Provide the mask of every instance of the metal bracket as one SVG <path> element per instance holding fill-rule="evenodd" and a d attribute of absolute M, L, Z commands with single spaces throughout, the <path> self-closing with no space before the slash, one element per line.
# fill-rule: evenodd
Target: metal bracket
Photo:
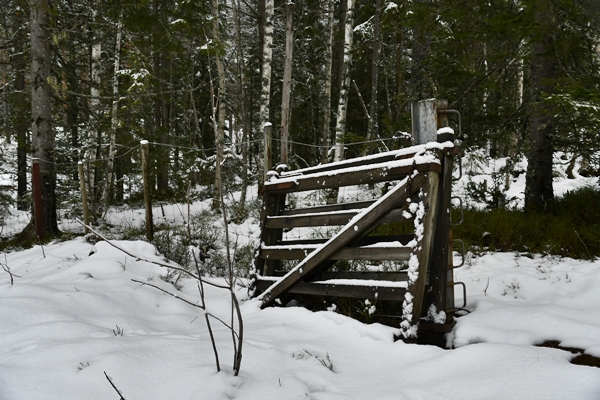
<path fill-rule="evenodd" d="M 459 285 L 462 286 L 463 290 L 463 306 L 458 308 L 465 308 L 467 304 L 467 303 L 466 284 L 463 282 L 453 282 L 453 286 Z"/>
<path fill-rule="evenodd" d="M 464 242 L 460 239 L 454 239 L 453 238 L 452 243 L 457 242 L 461 244 L 461 253 L 460 251 L 461 259 L 461 263 L 457 266 L 453 266 L 453 268 L 458 268 L 462 267 L 465 263 L 465 247 Z"/>
<path fill-rule="evenodd" d="M 452 200 L 456 199 L 459 200 L 460 220 L 459 222 L 455 223 L 453 223 L 452 218 L 452 214 L 450 211 L 450 225 L 453 226 L 457 226 L 462 224 L 464 220 L 464 216 L 463 201 L 461 197 L 457 196 L 455 196 L 451 197 Z"/>

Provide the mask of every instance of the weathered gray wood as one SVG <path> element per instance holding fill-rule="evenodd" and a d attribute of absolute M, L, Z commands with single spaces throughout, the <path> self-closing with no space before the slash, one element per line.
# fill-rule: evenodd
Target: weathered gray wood
<path fill-rule="evenodd" d="M 401 287 L 354 285 L 307 282 L 298 282 L 285 291 L 287 293 L 296 294 L 326 296 L 352 298 L 386 300 L 389 301 L 402 301 L 406 292 L 406 288 Z M 256 287 L 258 291 L 265 290 L 269 287 L 272 282 L 260 280 L 256 282 Z"/>
<path fill-rule="evenodd" d="M 262 299 L 262 308 L 272 303 L 276 297 L 288 289 L 306 275 L 315 271 L 323 263 L 328 260 L 331 256 L 356 238 L 362 235 L 380 218 L 382 214 L 387 212 L 406 200 L 412 193 L 417 191 L 425 181 L 423 174 L 417 174 L 410 183 L 406 180 L 400 183 L 386 194 L 370 207 L 357 216 L 336 235 L 316 251 L 312 253 L 305 259 L 293 270 L 279 281 L 273 284 L 266 292 L 261 295 Z"/>
<path fill-rule="evenodd" d="M 348 186 L 373 183 L 403 179 L 416 168 L 418 172 L 434 171 L 441 172 L 441 165 L 437 163 L 423 163 L 425 164 L 409 165 L 391 168 L 383 168 L 379 165 L 358 171 L 354 170 L 340 170 L 335 174 L 324 176 L 298 176 L 295 181 L 273 182 L 269 182 L 265 184 L 264 190 L 274 192 L 285 193 L 324 189 L 333 189 Z"/>
<path fill-rule="evenodd" d="M 285 206 L 285 194 L 280 194 L 265 192 L 263 195 L 263 207 L 261 211 L 261 220 L 260 224 L 261 228 L 261 243 L 268 245 L 274 245 L 282 241 L 283 231 L 281 228 L 276 229 L 268 229 L 266 226 L 266 222 L 269 215 L 277 215 Z M 278 269 L 280 262 L 278 259 L 267 259 L 261 256 L 261 251 L 259 251 L 255 259 L 255 268 L 262 274 L 266 276 L 272 274 L 274 270 Z"/>
<path fill-rule="evenodd" d="M 310 281 L 314 282 L 319 281 L 325 281 L 335 279 L 375 280 L 400 282 L 404 282 L 408 281 L 407 270 L 401 270 L 399 271 L 350 271 L 334 272 L 326 271 L 320 272 L 313 276 Z M 288 271 L 275 271 L 273 276 L 280 277 L 284 276 Z M 273 279 L 264 279 L 272 284 L 273 283 Z M 426 282 L 429 283 L 429 274 L 427 274 Z M 262 277 L 258 277 L 259 281 Z"/>
<path fill-rule="evenodd" d="M 377 200 L 368 200 L 366 201 L 354 202 L 331 204 L 318 206 L 314 206 L 296 209 L 284 210 L 280 214 L 281 216 L 294 215 L 299 215 L 306 214 L 327 212 L 360 209 L 368 207 L 373 204 Z"/>
<path fill-rule="evenodd" d="M 333 272 L 325 271 L 317 274 L 312 280 L 315 281 L 324 281 L 334 279 L 346 279 L 369 280 L 377 280 L 401 282 L 406 282 L 408 279 L 406 271 L 385 272 L 375 271 L 355 271 Z"/>
<path fill-rule="evenodd" d="M 435 225 L 437 209 L 439 178 L 439 172 L 429 171 L 427 182 L 423 187 L 425 195 L 423 199 L 426 213 L 423 220 L 424 230 L 422 239 L 417 241 L 417 245 L 414 250 L 414 253 L 417 257 L 419 263 L 418 270 L 418 277 L 414 283 L 409 282 L 409 292 L 412 296 L 413 309 L 411 317 L 409 322 L 411 326 L 417 326 L 421 317 L 422 308 L 426 282 L 426 276 L 431 254 L 433 235 L 435 229 Z"/>
<path fill-rule="evenodd" d="M 443 160 L 443 172 L 441 176 L 437 210 L 436 225 L 432 245 L 432 257 L 430 263 L 430 271 L 432 278 L 432 285 L 434 289 L 428 292 L 426 303 L 428 307 L 432 303 L 438 311 L 447 310 L 454 308 L 453 293 L 449 304 L 447 298 L 450 291 L 455 289 L 447 287 L 448 279 L 448 266 L 451 261 L 451 253 L 449 253 L 450 212 L 451 206 L 452 162 L 452 156 L 445 156 Z M 447 312 L 447 317 L 452 317 Z"/>
<path fill-rule="evenodd" d="M 358 247 L 354 248 L 344 248 L 339 250 L 329 257 L 330 260 L 366 260 L 375 261 L 379 260 L 402 261 L 408 261 L 412 250 L 410 247 L 377 247 L 371 248 Z M 294 247 L 289 249 L 283 249 L 279 248 L 275 249 L 263 248 L 260 255 L 265 259 L 290 260 L 299 260 L 303 259 L 309 254 L 317 250 L 311 247 L 301 248 Z"/>
<path fill-rule="evenodd" d="M 372 236 L 363 237 L 356 243 L 356 247 L 372 245 L 372 244 L 386 242 L 395 242 L 397 241 L 404 245 L 411 241 L 415 236 L 412 234 L 405 234 L 401 235 Z M 278 242 L 277 245 L 281 246 L 298 245 L 322 244 L 327 242 L 330 238 L 319 238 L 315 239 L 305 239 L 287 240 Z"/>
<path fill-rule="evenodd" d="M 376 165 L 376 164 L 398 160 L 413 158 L 415 154 L 423 150 L 424 146 L 420 146 L 408 151 L 400 151 L 396 150 L 363 157 L 359 157 L 332 163 L 315 166 L 288 172 L 282 175 L 282 177 L 286 177 L 298 175 L 304 175 L 332 171 L 336 171 L 342 169 L 359 167 L 369 165 Z"/>
<path fill-rule="evenodd" d="M 284 216 L 268 217 L 266 223 L 266 228 L 282 228 L 289 229 L 297 227 L 335 226 L 345 225 L 355 216 L 360 213 L 358 212 L 360 211 L 350 212 L 351 211 L 343 213 L 321 213 L 321 215 L 312 215 L 308 216 L 304 215 L 296 216 Z M 394 209 L 383 215 L 380 223 L 400 222 L 405 220 L 402 209 Z"/>

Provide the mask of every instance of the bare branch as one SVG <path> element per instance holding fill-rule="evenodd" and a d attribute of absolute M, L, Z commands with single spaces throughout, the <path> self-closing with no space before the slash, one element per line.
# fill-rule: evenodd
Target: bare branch
<path fill-rule="evenodd" d="M 125 400 L 121 393 L 112 381 L 112 379 L 108 376 L 106 372 L 104 370 L 104 374 L 106 378 L 114 389 L 118 394 L 120 397 L 120 399 L 118 400 Z"/>
<path fill-rule="evenodd" d="M 157 289 L 162 292 L 180 300 L 188 304 L 201 309 L 204 310 L 206 308 L 201 305 L 196 304 L 188 300 L 176 295 L 161 288 L 155 285 L 151 284 L 147 282 L 140 281 L 135 279 L 131 279 L 131 281 L 138 283 L 142 285 L 147 285 L 156 289 Z"/>

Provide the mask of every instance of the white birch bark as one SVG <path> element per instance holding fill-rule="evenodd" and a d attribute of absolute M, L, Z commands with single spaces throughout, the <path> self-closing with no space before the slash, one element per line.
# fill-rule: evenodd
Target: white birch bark
<path fill-rule="evenodd" d="M 95 177 L 96 173 L 96 168 L 95 164 L 98 157 L 99 129 L 100 101 L 100 89 L 101 79 L 100 75 L 101 61 L 101 55 L 102 49 L 98 31 L 94 25 L 94 37 L 91 52 L 91 73 L 90 98 L 90 121 L 88 141 L 87 145 L 88 151 L 87 157 L 88 161 L 88 197 L 91 201 L 92 215 L 95 215 L 96 183 Z M 97 11 L 93 10 L 93 23 L 95 24 Z"/>
<path fill-rule="evenodd" d="M 339 93 L 338 109 L 336 123 L 335 150 L 334 161 L 341 161 L 344 157 L 344 136 L 346 127 L 346 123 L 348 96 L 351 82 L 350 77 L 350 69 L 352 58 L 351 54 L 353 43 L 354 0 L 348 0 L 347 5 L 347 9 L 344 40 L 344 52 L 340 94 Z"/>
<path fill-rule="evenodd" d="M 215 135 L 217 158 L 215 173 L 215 177 L 213 203 L 213 208 L 220 209 L 220 204 L 222 185 L 222 170 L 221 162 L 223 159 L 223 153 L 224 131 L 226 104 L 226 93 L 225 72 L 223 63 L 219 54 L 216 54 L 215 61 L 217 67 L 218 79 L 218 88 L 217 101 L 218 105 L 217 120 L 212 123 L 216 124 L 215 131 Z M 219 17 L 218 0 L 213 0 L 212 4 L 213 12 L 213 39 L 216 43 L 220 43 L 219 24 Z"/>
<path fill-rule="evenodd" d="M 244 84 L 245 80 L 244 63 L 244 55 L 241 34 L 241 23 L 238 11 L 238 5 L 236 0 L 231 0 L 234 20 L 235 24 L 238 65 L 238 71 L 239 89 L 238 93 L 239 97 L 239 103 L 240 113 L 242 120 L 242 128 L 243 130 L 241 147 L 242 151 L 242 162 L 243 166 L 242 173 L 242 183 L 240 191 L 239 213 L 243 215 L 247 195 L 248 177 L 247 165 L 248 161 L 248 135 L 249 131 L 248 126 L 249 118 L 247 114 L 246 99 Z"/>
<path fill-rule="evenodd" d="M 273 26 L 274 0 L 265 0 L 264 27 L 264 43 L 263 41 L 261 92 L 260 100 L 259 121 L 260 132 L 263 133 L 266 125 L 269 121 L 270 102 L 271 80 L 272 47 L 273 39 Z M 264 179 L 266 171 L 262 171 L 259 175 L 259 187 Z M 263 144 L 261 157 L 263 160 L 263 165 L 265 165 L 265 150 Z"/>

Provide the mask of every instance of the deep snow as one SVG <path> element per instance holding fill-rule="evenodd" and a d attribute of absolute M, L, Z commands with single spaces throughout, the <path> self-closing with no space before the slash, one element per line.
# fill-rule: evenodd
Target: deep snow
<path fill-rule="evenodd" d="M 448 340 L 455 350 L 393 342 L 400 329 L 375 324 L 366 325 L 331 311 L 315 313 L 299 307 L 259 309 L 259 302 L 247 299 L 246 288 L 238 285 L 245 325 L 242 367 L 238 378 L 230 372 L 233 358 L 231 333 L 216 321 L 212 321 L 223 368 L 218 374 L 202 311 L 147 286 L 132 282 L 131 278 L 152 283 L 197 303 L 199 297 L 195 281 L 184 279 L 181 293 L 158 277 L 165 272 L 161 267 L 129 257 L 102 241 L 94 245 L 78 239 L 0 255 L 0 260 L 17 276 L 11 287 L 9 276 L 0 269 L 0 400 L 61 399 L 118 399 L 117 394 L 103 375 L 106 371 L 126 399 L 436 399 L 600 399 L 600 369 L 569 364 L 574 355 L 566 351 L 533 346 L 548 340 L 560 341 L 562 346 L 582 348 L 588 354 L 600 357 L 600 263 L 516 253 L 500 253 L 469 257 L 465 266 L 455 270 L 455 280 L 467 283 L 467 314 L 460 317 Z M 488 180 L 492 184 L 492 167 L 499 168 L 504 160 L 488 162 L 475 157 L 465 159 L 465 173 L 456 190 L 463 194 L 468 181 Z M 226 291 L 206 286 L 208 310 L 227 321 L 230 317 L 230 298 Z M 183 223 L 188 216 L 185 205 L 169 205 L 155 210 L 156 219 L 171 223 Z M 230 227 L 240 243 L 257 243 L 258 229 L 255 219 Z M 122 241 L 117 243 L 140 257 L 164 261 L 151 244 L 138 241 Z M 137 225 L 143 218 L 142 210 L 110 210 L 109 219 L 115 223 Z M 568 180 L 557 173 L 554 186 L 558 194 L 596 181 L 582 178 Z M 14 211 L 6 221 L 3 236 L 20 230 L 28 221 L 28 215 Z M 515 196 L 514 205 L 522 203 L 523 175 L 513 179 L 508 197 Z M 209 206 L 207 202 L 196 202 L 191 211 L 197 213 Z M 62 229 L 80 230 L 72 221 L 62 221 Z M 359 201 L 361 194 L 350 188 L 345 193 Z M 457 303 L 461 302 L 462 292 L 456 289 Z"/>
<path fill-rule="evenodd" d="M 599 305 L 600 262 L 521 257 L 510 254 L 491 254 L 478 258 L 456 271 L 457 278 L 467 282 L 470 314 L 460 317 L 452 338 L 458 349 L 450 350 L 392 341 L 396 329 L 377 324 L 366 325 L 331 311 L 313 313 L 300 307 L 259 309 L 257 300 L 244 301 L 242 309 L 246 326 L 241 374 L 237 378 L 231 374 L 232 353 L 231 336 L 225 328 L 213 322 L 224 370 L 217 374 L 206 326 L 200 310 L 149 287 L 132 282 L 132 278 L 151 282 L 174 293 L 174 286 L 157 278 L 164 271 L 156 265 L 134 260 L 102 241 L 93 246 L 82 239 L 44 246 L 45 258 L 40 247 L 5 255 L 12 272 L 20 276 L 11 287 L 7 274 L 0 275 L 0 398 L 8 400 L 31 399 L 104 399 L 119 398 L 103 375 L 107 373 L 127 399 L 515 399 L 600 399 L 600 369 L 569 364 L 574 355 L 565 351 L 531 346 L 544 340 L 560 340 L 564 346 L 578 346 L 598 356 L 600 352 L 600 316 Z M 230 311 L 227 291 L 206 287 L 208 310 L 228 321 Z M 120 241 L 120 245 L 138 256 L 163 261 L 149 243 Z M 192 280 L 186 280 L 179 295 L 198 302 L 197 287 Z M 245 300 L 246 288 L 239 287 L 238 295 Z"/>

